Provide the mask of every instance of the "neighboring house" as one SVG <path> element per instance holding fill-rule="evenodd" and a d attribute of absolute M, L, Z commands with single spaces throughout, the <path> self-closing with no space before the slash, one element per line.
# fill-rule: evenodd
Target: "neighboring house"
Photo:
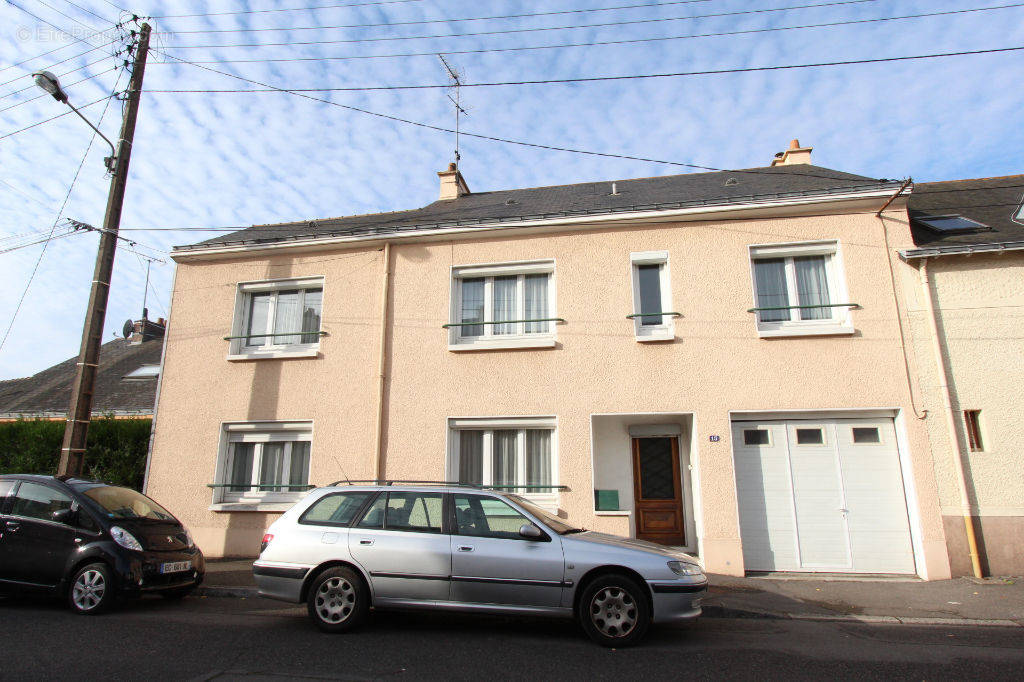
<path fill-rule="evenodd" d="M 160 367 L 164 330 L 164 319 L 155 322 L 144 319 L 134 322 L 129 338 L 116 339 L 101 346 L 92 407 L 92 413 L 97 416 L 106 415 L 125 417 L 152 418 Z M 0 382 L 0 422 L 36 418 L 66 420 L 78 361 L 76 356 L 29 377 Z"/>
<path fill-rule="evenodd" d="M 312 485 L 347 479 L 435 479 L 517 486 L 527 495 L 583 527 L 685 547 L 715 573 L 774 570 L 915 574 L 928 579 L 949 577 L 949 561 L 927 425 L 918 418 L 903 289 L 892 284 L 910 270 L 896 252 L 914 248 L 900 182 L 873 179 L 810 165 L 810 149 L 794 144 L 764 168 L 471 194 L 458 170 L 442 171 L 440 200 L 417 210 L 254 227 L 173 251 L 177 267 L 147 490 L 179 515 L 208 554 L 253 556 L 267 525 Z"/>
<path fill-rule="evenodd" d="M 1024 403 L 1024 230 L 1024 175 L 1004 177 L 916 184 L 908 204 L 915 247 L 902 250 L 900 255 L 917 270 L 906 284 L 925 404 L 933 413 L 926 421 L 933 446 L 940 502 L 954 575 L 971 573 L 963 514 L 967 507 L 977 536 L 982 567 L 986 574 L 1020 575 L 1024 569 L 1024 423 L 1021 419 Z M 957 463 L 963 463 L 963 478 L 959 476 Z"/>

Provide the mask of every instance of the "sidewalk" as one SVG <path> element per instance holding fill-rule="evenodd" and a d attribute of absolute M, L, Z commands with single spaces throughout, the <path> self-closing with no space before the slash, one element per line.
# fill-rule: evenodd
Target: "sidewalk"
<path fill-rule="evenodd" d="M 908 578 L 854 578 L 832 575 L 791 574 L 741 578 L 717 575 L 709 576 L 711 584 L 708 595 L 704 600 L 704 614 L 709 617 L 820 620 L 845 620 L 880 623 L 1024 626 L 1024 578 L 992 578 L 981 580 L 964 578 L 942 581 L 924 581 Z M 252 560 L 212 560 L 207 562 L 206 579 L 197 594 L 212 597 L 257 597 L 251 569 Z"/>

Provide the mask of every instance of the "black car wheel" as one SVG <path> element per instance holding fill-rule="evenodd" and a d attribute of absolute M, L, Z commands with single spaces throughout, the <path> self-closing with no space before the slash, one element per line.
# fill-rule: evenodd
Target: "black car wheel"
<path fill-rule="evenodd" d="M 577 617 L 582 628 L 591 639 L 601 645 L 611 647 L 624 647 L 634 645 L 644 637 L 651 621 L 651 609 L 644 589 L 632 579 L 624 575 L 612 574 L 598 577 L 589 583 L 583 591 L 577 607 Z"/>
<path fill-rule="evenodd" d="M 347 631 L 356 627 L 365 620 L 369 607 L 369 593 L 361 578 L 352 569 L 345 567 L 330 568 L 315 577 L 309 589 L 307 604 L 309 615 L 321 630 L 333 633 Z"/>
<path fill-rule="evenodd" d="M 115 600 L 115 588 L 110 570 L 104 563 L 93 563 L 82 567 L 75 574 L 72 580 L 68 595 L 69 603 L 74 612 L 86 615 L 95 615 L 108 609 Z"/>

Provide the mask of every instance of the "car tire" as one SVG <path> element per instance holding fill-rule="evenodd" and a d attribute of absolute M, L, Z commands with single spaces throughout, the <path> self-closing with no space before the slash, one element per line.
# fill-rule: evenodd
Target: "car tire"
<path fill-rule="evenodd" d="M 110 609 L 116 598 L 116 592 L 112 573 L 106 564 L 98 562 L 83 566 L 73 575 L 68 592 L 68 600 L 72 611 L 84 615 L 96 615 Z"/>
<path fill-rule="evenodd" d="M 593 641 L 607 647 L 627 647 L 638 643 L 645 635 L 651 622 L 651 606 L 644 588 L 631 578 L 620 574 L 600 575 L 586 585 L 578 602 L 576 616 L 583 630 Z"/>
<path fill-rule="evenodd" d="M 194 591 L 195 586 L 187 586 L 189 587 L 178 588 L 161 591 L 159 595 L 168 600 L 175 601 L 183 599 Z"/>
<path fill-rule="evenodd" d="M 307 598 L 307 608 L 309 616 L 322 631 L 333 633 L 346 632 L 359 626 L 366 618 L 370 604 L 369 592 L 362 579 L 355 571 L 347 567 L 338 567 L 325 570 L 314 578 L 310 586 Z"/>

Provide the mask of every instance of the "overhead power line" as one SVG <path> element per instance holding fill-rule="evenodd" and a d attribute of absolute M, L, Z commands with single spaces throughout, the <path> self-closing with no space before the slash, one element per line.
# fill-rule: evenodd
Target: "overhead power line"
<path fill-rule="evenodd" d="M 68 37 L 74 42 L 80 42 L 95 47 L 97 46 L 88 40 L 112 28 L 117 28 L 114 24 L 110 28 L 99 30 L 84 24 L 91 32 L 83 37 L 79 37 L 68 31 L 22 7 L 11 0 L 5 0 L 9 5 L 30 16 L 42 23 L 47 25 Z M 15 66 L 26 62 L 21 62 L 9 66 Z M 47 5 L 40 0 L 40 4 Z M 32 58 L 24 61 L 31 61 Z"/>
<path fill-rule="evenodd" d="M 116 65 L 110 68 L 79 80 L 62 86 L 62 87 L 66 88 L 97 78 L 120 68 L 120 67 Z M 37 100 L 43 98 L 49 97 L 49 93 L 43 93 L 43 94 L 24 100 L 0 109 L 0 113 L 23 105 Z"/>
<path fill-rule="evenodd" d="M 492 53 L 497 52 L 513 52 L 584 47 L 641 44 L 654 42 L 741 35 L 835 27 L 840 26 L 875 23 L 978 12 L 1024 7 L 1024 2 L 997 6 L 864 19 L 827 22 L 823 23 L 714 32 L 620 40 L 580 42 L 533 46 L 524 46 L 497 48 L 486 48 L 463 50 L 444 50 L 445 55 Z M 221 59 L 213 60 L 192 60 L 197 64 L 262 63 L 382 59 L 412 57 L 425 57 L 436 58 L 437 50 L 430 51 L 398 53 L 378 55 L 360 55 L 272 58 Z M 167 49 L 179 49 L 187 46 L 175 46 Z M 164 64 L 169 62 L 154 62 L 158 64 Z"/>
<path fill-rule="evenodd" d="M 621 5 L 609 7 L 577 9 L 497 15 L 478 17 L 433 19 L 341 25 L 337 25 L 323 28 L 362 28 L 387 26 L 391 27 L 402 26 L 510 19 L 601 12 L 645 8 L 714 2 L 720 0 L 673 0 L 666 2 L 661 2 Z M 319 27 L 302 27 L 298 28 L 280 27 L 266 27 L 264 28 L 227 29 L 210 29 L 179 31 L 165 31 L 157 33 L 166 35 L 177 34 L 235 33 L 292 30 L 315 30 Z"/>
<path fill-rule="evenodd" d="M 78 9 L 99 19 L 105 23 L 116 23 L 108 19 L 87 8 L 75 3 L 70 0 L 64 0 L 69 4 Z"/>
<path fill-rule="evenodd" d="M 663 18 L 654 18 L 549 27 L 538 27 L 457 33 L 407 36 L 393 36 L 312 41 L 295 41 L 276 43 L 215 44 L 189 47 L 188 49 L 198 48 L 255 47 L 289 45 L 354 43 L 418 40 L 427 39 L 470 37 L 491 35 L 514 34 L 606 27 L 658 23 L 672 21 L 687 21 L 708 18 L 771 13 L 793 10 L 879 2 L 879 0 L 834 0 L 830 2 L 788 6 L 784 7 L 714 13 Z M 321 27 L 294 27 L 267 29 L 279 31 L 326 30 L 345 28 L 354 28 L 351 26 L 325 26 Z M 234 29 L 229 32 L 244 32 L 244 29 Z"/>
<path fill-rule="evenodd" d="M 461 87 L 484 87 L 561 84 L 666 78 L 758 72 L 881 63 L 997 53 L 1024 50 L 1024 46 L 893 57 L 753 67 L 746 67 L 680 72 L 589 77 L 472 83 L 461 83 Z M 451 86 L 447 84 L 422 84 L 417 85 L 331 87 L 327 88 L 290 88 L 286 89 L 269 86 L 263 88 L 237 89 L 166 89 L 148 90 L 147 93 L 251 93 L 274 92 L 304 93 L 313 92 L 350 92 L 443 89 Z"/>
<path fill-rule="evenodd" d="M 116 55 L 107 55 L 99 59 L 85 64 L 81 66 L 64 72 L 58 75 L 60 78 L 103 62 L 111 58 Z M 0 95 L 0 99 L 4 99 L 11 96 L 30 90 L 36 89 L 38 87 L 33 83 L 17 90 L 11 91 Z"/>
<path fill-rule="evenodd" d="M 0 135 L 0 140 L 7 138 L 65 116 L 72 114 L 71 109 L 62 113 L 34 123 L 19 129 Z M 92 101 L 83 105 L 76 106 L 80 110 L 93 106 L 101 102 L 108 101 L 116 97 L 117 93 L 113 93 Z"/>
<path fill-rule="evenodd" d="M 116 38 L 100 46 L 98 46 L 45 66 L 46 67 L 33 68 L 33 70 L 50 70 L 56 66 L 93 52 L 108 46 L 116 42 Z M 6 85 L 21 79 L 25 77 L 26 74 L 22 74 L 6 81 L 0 82 L 0 86 Z"/>
<path fill-rule="evenodd" d="M 416 2 L 420 2 L 424 0 L 377 0 L 371 1 L 341 4 L 286 8 L 251 10 L 244 10 L 220 12 L 152 16 L 153 19 L 182 18 L 205 17 L 250 14 L 295 11 L 336 8 L 355 7 L 374 5 L 401 4 Z"/>

